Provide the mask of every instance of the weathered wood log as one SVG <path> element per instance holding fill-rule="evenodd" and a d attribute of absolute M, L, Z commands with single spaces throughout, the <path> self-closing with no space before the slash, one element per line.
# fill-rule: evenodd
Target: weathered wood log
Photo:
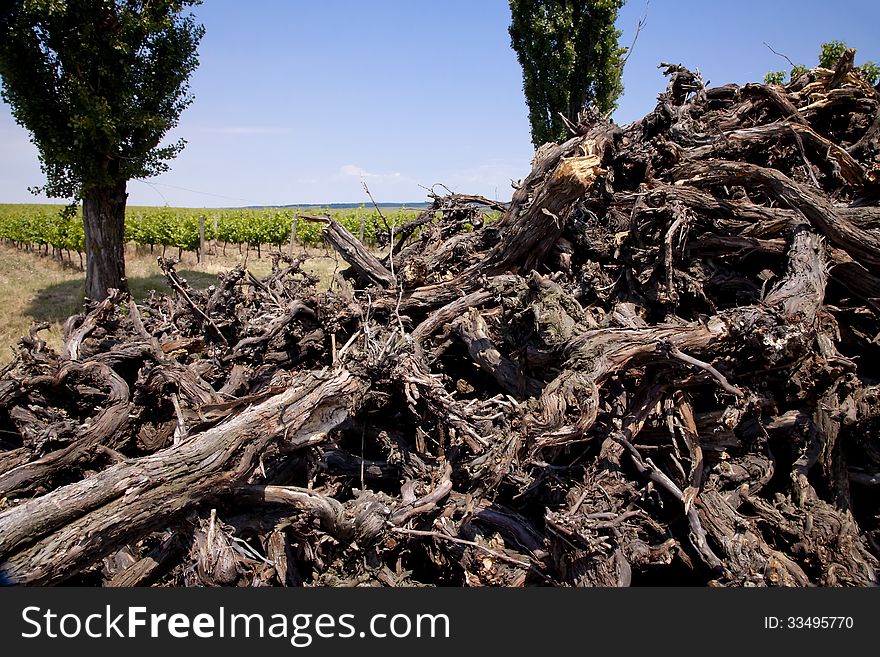
<path fill-rule="evenodd" d="M 780 121 L 773 123 L 726 132 L 713 144 L 690 149 L 686 153 L 687 157 L 697 159 L 710 155 L 715 156 L 729 149 L 740 149 L 744 146 L 756 149 L 766 149 L 769 142 L 790 138 L 801 139 L 813 149 L 824 162 L 832 162 L 835 167 L 839 169 L 844 180 L 851 185 L 861 187 L 867 183 L 865 173 L 861 166 L 847 151 L 831 141 L 815 132 L 812 128 L 799 122 Z"/>
<path fill-rule="evenodd" d="M 38 459 L 11 468 L 0 474 L 0 495 L 20 494 L 31 490 L 51 477 L 65 474 L 87 460 L 96 458 L 95 448 L 102 446 L 115 449 L 123 439 L 123 433 L 128 423 L 129 405 L 129 387 L 121 377 L 108 367 L 94 361 L 82 364 L 70 361 L 45 382 L 55 386 L 61 385 L 64 380 L 77 374 L 84 374 L 101 379 L 110 388 L 106 407 L 98 413 L 89 425 L 81 427 L 72 438 L 69 446 L 52 452 Z M 38 384 L 32 380 L 31 385 Z"/>
<path fill-rule="evenodd" d="M 316 217 L 308 215 L 301 215 L 301 218 L 326 224 L 322 232 L 324 239 L 361 275 L 365 277 L 373 283 L 386 288 L 395 287 L 395 278 L 390 271 L 357 240 L 347 229 L 334 219 L 327 217 Z"/>
<path fill-rule="evenodd" d="M 267 326 L 265 330 L 261 335 L 242 338 L 232 349 L 234 355 L 239 354 L 247 348 L 252 346 L 266 343 L 276 336 L 284 327 L 296 317 L 301 314 L 315 320 L 316 317 L 312 309 L 300 301 L 293 301 L 288 306 L 285 313 L 273 319 Z"/>
<path fill-rule="evenodd" d="M 714 161 L 684 166 L 673 174 L 678 181 L 698 186 L 719 185 L 752 185 L 761 187 L 784 203 L 800 211 L 820 233 L 826 236 L 831 243 L 845 251 L 855 260 L 873 272 L 880 272 L 880 237 L 856 226 L 837 212 L 831 203 L 796 183 L 779 171 L 742 162 Z"/>
<path fill-rule="evenodd" d="M 321 375 L 305 374 L 284 392 L 179 445 L 142 458 L 120 463 L 80 482 L 63 487 L 0 513 L 0 558 L 8 575 L 20 583 L 43 584 L 62 582 L 84 565 L 114 550 L 131 537 L 168 524 L 170 519 L 204 500 L 220 497 L 250 476 L 262 452 L 277 440 L 299 449 L 327 440 L 327 433 L 350 415 L 364 389 L 364 383 L 343 369 Z"/>
<path fill-rule="evenodd" d="M 501 387 L 509 393 L 519 398 L 528 397 L 535 397 L 539 395 L 542 387 L 542 383 L 524 374 L 518 366 L 499 352 L 497 348 L 493 345 L 485 322 L 477 311 L 472 310 L 454 323 L 453 328 L 467 345 L 468 350 L 472 358 L 477 365 L 496 379 Z"/>
<path fill-rule="evenodd" d="M 171 532 L 156 549 L 118 573 L 107 582 L 106 587 L 122 587 L 127 588 L 148 585 L 161 575 L 164 569 L 168 569 L 172 561 L 182 550 L 179 536 Z"/>
<path fill-rule="evenodd" d="M 600 165 L 604 151 L 611 138 L 610 129 L 568 142 L 561 147 L 551 147 L 537 153 L 532 172 L 514 196 L 510 206 L 498 223 L 505 228 L 501 240 L 488 254 L 486 262 L 475 265 L 479 271 L 489 274 L 497 274 L 509 271 L 528 271 L 536 267 L 558 240 L 564 227 L 562 218 L 568 215 L 574 205 L 590 188 L 603 171 Z M 528 193 L 534 193 L 534 198 L 528 198 Z M 530 202 L 526 208 L 525 203 L 527 198 Z"/>

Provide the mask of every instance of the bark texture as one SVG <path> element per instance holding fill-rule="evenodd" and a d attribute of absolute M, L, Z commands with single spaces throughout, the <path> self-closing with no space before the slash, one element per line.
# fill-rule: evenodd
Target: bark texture
<path fill-rule="evenodd" d="M 102 301 L 109 293 L 110 289 L 127 290 L 124 259 L 124 226 L 126 199 L 126 181 L 111 186 L 91 189 L 83 195 L 83 216 L 86 258 L 86 297 L 94 301 Z"/>

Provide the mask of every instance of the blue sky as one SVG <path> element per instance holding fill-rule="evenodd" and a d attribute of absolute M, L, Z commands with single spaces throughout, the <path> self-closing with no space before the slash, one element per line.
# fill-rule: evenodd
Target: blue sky
<path fill-rule="evenodd" d="M 439 182 L 456 191 L 509 200 L 511 180 L 527 175 L 532 152 L 519 64 L 509 45 L 507 0 L 323 0 L 208 0 L 194 12 L 207 29 L 200 51 L 201 64 L 190 81 L 195 100 L 169 139 L 184 138 L 189 142 L 168 173 L 148 181 L 129 182 L 129 204 L 204 207 L 245 205 L 368 201 L 360 183 L 365 180 L 377 201 L 417 201 L 425 199 L 425 188 Z M 857 63 L 869 59 L 880 62 L 880 1 L 747 0 L 723 2 L 656 0 L 630 0 L 620 13 L 621 44 L 629 45 L 640 16 L 647 14 L 647 22 L 624 72 L 625 92 L 614 120 L 623 124 L 647 114 L 665 83 L 657 65 L 663 60 L 697 68 L 712 85 L 759 80 L 767 70 L 786 68 L 787 63 L 764 47 L 765 41 L 797 62 L 814 65 L 820 42 L 840 38 L 857 48 Z M 26 188 L 43 182 L 36 153 L 25 130 L 14 123 L 5 104 L 0 104 L 0 202 L 39 202 Z"/>

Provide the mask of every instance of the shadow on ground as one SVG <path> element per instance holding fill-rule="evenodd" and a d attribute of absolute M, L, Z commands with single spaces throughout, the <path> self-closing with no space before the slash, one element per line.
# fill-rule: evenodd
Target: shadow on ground
<path fill-rule="evenodd" d="M 25 309 L 23 313 L 37 322 L 62 322 L 80 310 L 84 298 L 85 280 L 84 275 L 79 278 L 48 286 L 39 290 L 30 304 Z M 171 291 L 164 277 L 158 274 L 154 276 L 129 278 L 129 287 L 136 300 L 141 300 L 149 296 L 151 289 L 164 294 Z M 177 272 L 195 289 L 203 289 L 217 282 L 217 276 L 213 274 L 189 270 Z"/>

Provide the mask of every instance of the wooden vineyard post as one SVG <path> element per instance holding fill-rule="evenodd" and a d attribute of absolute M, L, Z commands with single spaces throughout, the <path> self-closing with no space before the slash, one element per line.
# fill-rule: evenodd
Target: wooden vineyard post
<path fill-rule="evenodd" d="M 359 240 L 362 244 L 364 243 L 365 223 L 366 215 L 361 213 L 360 217 L 360 221 Z"/>
<path fill-rule="evenodd" d="M 198 219 L 199 225 L 199 249 L 197 261 L 202 262 L 205 256 L 205 217 L 201 214 Z"/>
<path fill-rule="evenodd" d="M 143 218 L 143 213 L 139 211 L 137 214 L 137 224 L 139 227 L 142 226 Z M 139 252 L 143 249 L 145 245 L 142 245 L 135 241 L 135 253 Z M 151 255 L 153 251 L 153 246 L 151 243 L 150 248 Z"/>
<path fill-rule="evenodd" d="M 292 258 L 296 239 L 296 235 L 298 226 L 298 213 L 295 213 L 294 217 L 291 224 L 291 231 L 288 252 L 288 256 Z"/>
<path fill-rule="evenodd" d="M 213 215 L 213 227 L 212 248 L 211 250 L 213 255 L 217 255 L 218 233 L 218 214 L 215 212 Z"/>

